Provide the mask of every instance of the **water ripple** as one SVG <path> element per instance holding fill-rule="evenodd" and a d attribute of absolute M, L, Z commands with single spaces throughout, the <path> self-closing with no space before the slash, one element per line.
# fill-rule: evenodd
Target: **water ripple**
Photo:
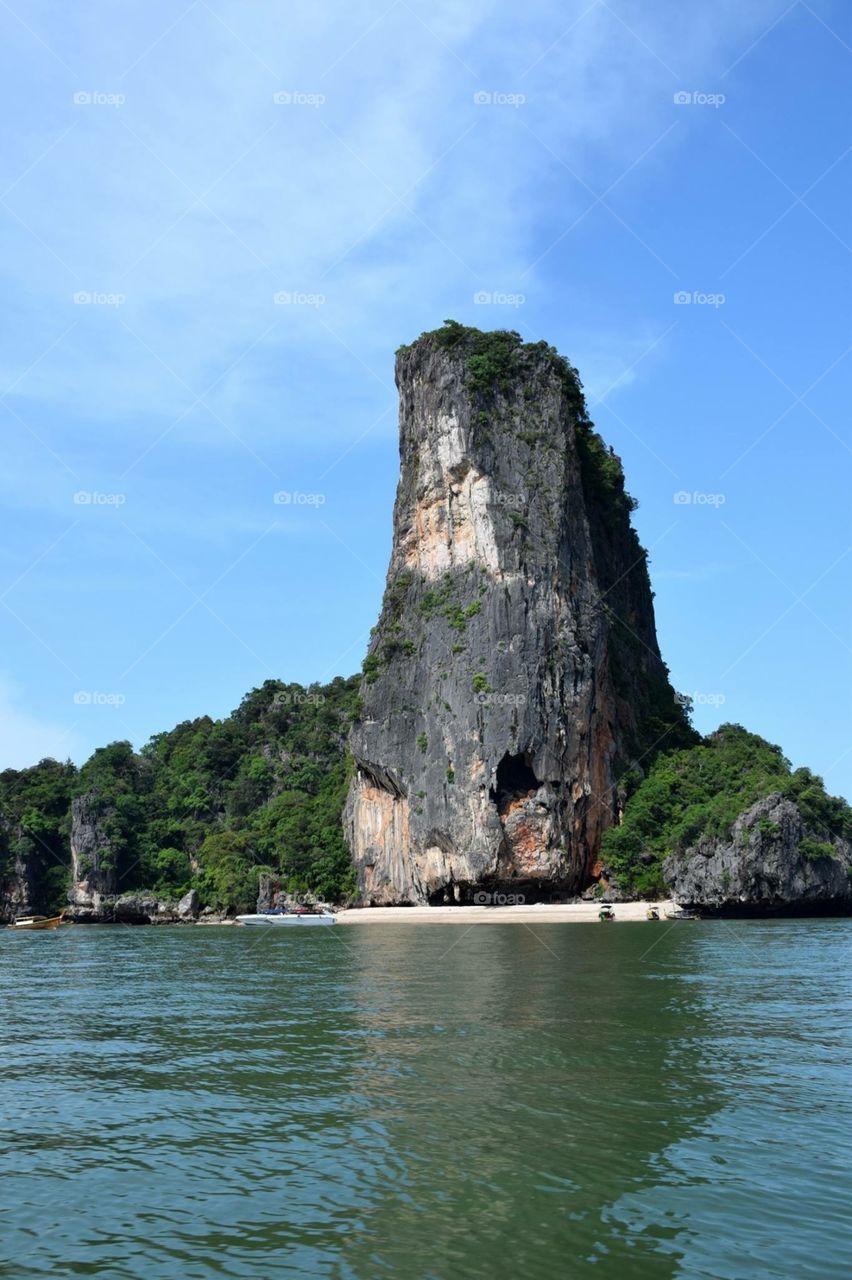
<path fill-rule="evenodd" d="M 207 1280 L 217 1277 L 537 1277 L 728 1277 L 847 1276 L 846 1211 L 852 1177 L 852 1100 L 849 1093 L 852 985 L 845 963 L 852 921 L 692 923 L 668 930 L 649 952 L 649 925 L 590 926 L 492 927 L 460 933 L 454 926 L 387 926 L 269 937 L 231 929 L 73 928 L 49 935 L 0 933 L 4 1210 L 0 1230 L 4 1275 Z"/>

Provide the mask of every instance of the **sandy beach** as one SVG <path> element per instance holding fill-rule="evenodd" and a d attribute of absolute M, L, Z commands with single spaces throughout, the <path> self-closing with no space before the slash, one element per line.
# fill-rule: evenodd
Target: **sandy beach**
<path fill-rule="evenodd" d="M 581 902 L 561 904 L 521 904 L 502 906 L 457 906 L 375 907 L 347 909 L 337 912 L 337 924 L 347 925 L 411 923 L 416 924 L 518 924 L 585 923 L 598 922 L 599 903 Z M 646 912 L 651 905 L 658 910 L 661 920 L 667 912 L 677 910 L 677 904 L 669 900 L 657 902 L 640 901 L 614 904 L 615 922 L 627 922 L 646 921 Z"/>

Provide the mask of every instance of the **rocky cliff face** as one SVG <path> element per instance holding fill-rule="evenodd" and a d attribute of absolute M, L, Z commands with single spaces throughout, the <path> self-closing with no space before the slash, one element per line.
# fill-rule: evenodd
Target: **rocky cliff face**
<path fill-rule="evenodd" d="M 468 899 L 474 890 L 521 889 L 531 896 L 577 892 L 591 880 L 602 831 L 617 819 L 619 772 L 684 725 L 658 651 L 645 556 L 631 527 L 620 464 L 590 427 L 576 371 L 545 344 L 523 344 L 516 334 L 486 334 L 449 325 L 398 353 L 401 473 L 394 511 L 392 555 L 381 615 L 369 649 L 361 695 L 364 711 L 350 738 L 356 768 L 344 815 L 363 900 L 379 904 Z"/>
<path fill-rule="evenodd" d="M 71 831 L 70 836 L 72 884 L 68 894 L 69 917 L 77 920 L 101 919 L 103 900 L 116 894 L 116 877 L 113 857 L 104 817 L 104 807 L 98 792 L 92 792 L 73 798 L 71 806 Z"/>
<path fill-rule="evenodd" d="M 70 841 L 72 882 L 68 894 L 68 906 L 65 912 L 66 918 L 76 923 L 112 923 L 135 924 L 174 923 L 195 920 L 199 914 L 198 894 L 193 889 L 177 902 L 161 899 L 149 892 L 118 892 L 115 858 L 109 830 L 114 811 L 103 799 L 99 791 L 95 789 L 72 800 Z"/>
<path fill-rule="evenodd" d="M 29 860 L 22 853 L 17 853 L 5 873 L 0 878 L 0 924 L 31 914 L 33 910 L 32 901 L 33 897 L 31 867 Z"/>
<path fill-rule="evenodd" d="M 762 911 L 813 913 L 822 910 L 852 910 L 852 843 L 836 836 L 830 842 L 808 839 L 808 832 L 799 806 L 777 792 L 755 803 L 737 819 L 727 839 L 703 839 L 697 846 L 667 859 L 662 870 L 675 900 L 687 906 L 727 913 Z"/>

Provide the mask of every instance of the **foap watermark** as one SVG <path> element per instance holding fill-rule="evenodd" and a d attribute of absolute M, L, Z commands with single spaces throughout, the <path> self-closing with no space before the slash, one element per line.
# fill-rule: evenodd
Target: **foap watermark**
<path fill-rule="evenodd" d="M 722 293 L 706 293 L 696 290 L 691 291 L 681 290 L 674 293 L 673 300 L 675 305 L 686 305 L 709 306 L 717 309 L 726 303 L 726 295 Z"/>
<path fill-rule="evenodd" d="M 124 705 L 126 701 L 126 695 L 119 693 L 108 693 L 95 690 L 91 691 L 79 690 L 72 695 L 74 704 L 80 706 L 105 706 L 118 707 Z"/>
<path fill-rule="evenodd" d="M 484 891 L 476 891 L 473 896 L 473 904 L 479 906 L 504 906 L 523 905 L 526 900 L 525 895 L 521 894 Z"/>
<path fill-rule="evenodd" d="M 308 92 L 296 90 L 283 90 L 273 93 L 273 101 L 274 105 L 303 106 L 318 108 L 324 105 L 327 100 L 324 94 L 316 92 Z"/>
<path fill-rule="evenodd" d="M 304 690 L 298 691 L 283 690 L 276 693 L 272 700 L 272 706 L 285 707 L 306 705 L 319 706 L 325 703 L 326 699 L 324 694 Z"/>
<path fill-rule="evenodd" d="M 75 492 L 73 496 L 74 505 L 99 506 L 110 506 L 118 508 L 126 503 L 126 493 L 108 493 L 95 490 L 93 491 L 81 490 Z"/>
<path fill-rule="evenodd" d="M 276 505 L 312 506 L 317 507 L 324 505 L 326 501 L 326 495 L 322 493 L 310 493 L 295 490 L 291 491 L 278 491 L 273 496 L 273 500 Z"/>
<path fill-rule="evenodd" d="M 717 109 L 725 103 L 727 97 L 721 93 L 708 93 L 701 91 L 678 91 L 673 94 L 673 101 L 675 105 L 687 105 L 708 106 Z"/>
<path fill-rule="evenodd" d="M 526 704 L 527 698 L 524 693 L 503 693 L 491 691 L 482 691 L 475 694 L 474 699 L 477 704 L 491 706 L 522 706 Z"/>
<path fill-rule="evenodd" d="M 117 108 L 125 104 L 126 96 L 121 93 L 112 93 L 100 91 L 81 91 L 73 93 L 73 104 L 79 106 L 106 106 Z"/>
<path fill-rule="evenodd" d="M 673 493 L 673 502 L 677 505 L 688 505 L 720 507 L 726 503 L 726 494 L 705 493 L 697 491 L 681 491 Z"/>
<path fill-rule="evenodd" d="M 97 291 L 80 290 L 73 294 L 73 305 L 110 306 L 116 308 L 126 303 L 126 296 L 122 293 L 112 293 Z"/>
<path fill-rule="evenodd" d="M 492 495 L 492 500 L 495 505 L 500 506 L 518 509 L 524 507 L 528 501 L 523 494 L 497 490 Z"/>
<path fill-rule="evenodd" d="M 473 96 L 474 105 L 508 106 L 516 108 L 522 106 L 527 100 L 526 95 L 522 93 L 509 93 L 498 91 L 478 91 Z"/>
<path fill-rule="evenodd" d="M 689 694 L 675 693 L 675 702 L 682 707 L 691 708 L 698 705 L 704 705 L 716 707 L 721 707 L 726 701 L 725 695 L 721 693 L 695 691 Z"/>
<path fill-rule="evenodd" d="M 308 306 L 319 307 L 325 304 L 326 296 L 321 293 L 311 293 L 296 291 L 278 291 L 273 296 L 273 302 L 277 305 Z"/>
<path fill-rule="evenodd" d="M 527 297 L 522 293 L 512 293 L 496 291 L 488 291 L 480 290 L 473 295 L 473 301 L 475 305 L 494 305 L 519 307 L 524 305 Z"/>

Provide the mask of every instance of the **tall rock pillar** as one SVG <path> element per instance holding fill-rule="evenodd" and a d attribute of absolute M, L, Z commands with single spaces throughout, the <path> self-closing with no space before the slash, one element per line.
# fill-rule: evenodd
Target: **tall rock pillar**
<path fill-rule="evenodd" d="M 381 614 L 370 645 L 362 688 L 363 712 L 350 737 L 356 767 L 343 817 L 364 902 L 387 903 L 470 900 L 475 889 L 514 890 L 533 896 L 563 896 L 583 889 L 592 877 L 602 832 L 617 819 L 619 774 L 684 724 L 658 650 L 645 555 L 630 524 L 631 499 L 625 494 L 620 463 L 591 428 L 576 371 L 545 343 L 524 344 L 516 333 L 483 333 L 450 323 L 397 353 L 396 378 L 400 396 L 400 476 L 393 517 L 393 548 Z"/>

